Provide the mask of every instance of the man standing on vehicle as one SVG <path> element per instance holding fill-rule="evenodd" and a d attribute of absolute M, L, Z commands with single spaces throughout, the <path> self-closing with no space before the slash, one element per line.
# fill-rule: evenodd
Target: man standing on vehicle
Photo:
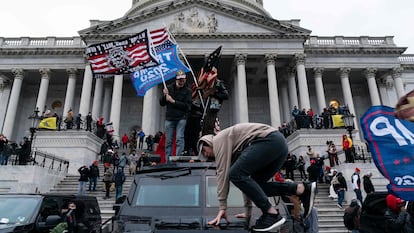
<path fill-rule="evenodd" d="M 237 217 L 250 217 L 251 213 L 251 201 L 262 210 L 263 215 L 257 220 L 256 224 L 253 228 L 254 231 L 268 231 L 281 226 L 286 221 L 271 204 L 267 198 L 271 196 L 290 195 L 298 195 L 303 205 L 306 218 L 311 212 L 314 201 L 316 189 L 316 182 L 308 183 L 300 183 L 268 182 L 273 175 L 282 168 L 283 164 L 287 157 L 288 151 L 286 140 L 282 134 L 276 129 L 268 125 L 257 123 L 241 123 L 225 129 L 221 131 L 216 135 L 206 135 L 199 139 L 198 146 L 204 155 L 208 158 L 216 160 L 217 172 L 217 192 L 220 209 L 215 219 L 207 223 L 213 225 L 218 225 L 223 217 L 229 223 L 226 212 L 227 206 L 227 200 L 229 192 L 230 181 L 243 192 L 246 199 L 245 201 L 246 213 Z"/>
<path fill-rule="evenodd" d="M 181 155 L 184 150 L 184 133 L 189 112 L 190 112 L 192 99 L 191 96 L 191 89 L 186 86 L 186 74 L 182 71 L 178 71 L 176 77 L 175 83 L 174 83 L 163 89 L 163 96 L 160 100 L 160 106 L 166 106 L 166 118 L 165 123 L 166 143 L 165 150 L 166 156 L 165 158 L 167 163 L 169 163 L 169 158 L 172 154 L 173 140 L 175 130 L 176 136 L 176 155 Z"/>

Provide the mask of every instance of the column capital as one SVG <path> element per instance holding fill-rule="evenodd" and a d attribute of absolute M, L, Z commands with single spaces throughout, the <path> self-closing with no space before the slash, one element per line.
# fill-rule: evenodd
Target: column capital
<path fill-rule="evenodd" d="M 373 67 L 368 67 L 364 70 L 364 74 L 366 75 L 366 78 L 370 78 L 374 77 L 374 79 L 377 72 L 377 68 Z"/>
<path fill-rule="evenodd" d="M 48 68 L 41 68 L 39 69 L 39 73 L 40 73 L 42 78 L 50 78 L 50 76 L 49 76 L 51 72 L 52 71 Z"/>
<path fill-rule="evenodd" d="M 324 71 L 324 68 L 322 67 L 314 67 L 313 70 L 315 75 L 322 75 Z"/>
<path fill-rule="evenodd" d="M 380 85 L 384 85 L 387 89 L 391 89 L 394 85 L 393 79 L 392 79 L 390 75 L 385 76 L 387 77 L 383 77 L 379 79 L 379 83 Z"/>
<path fill-rule="evenodd" d="M 403 68 L 399 67 L 394 67 L 392 70 L 392 76 L 394 79 L 399 78 L 400 78 L 403 71 Z"/>
<path fill-rule="evenodd" d="M 20 68 L 15 68 L 11 70 L 15 77 L 15 79 L 21 79 L 21 81 L 24 77 L 24 70 Z"/>
<path fill-rule="evenodd" d="M 79 70 L 75 68 L 69 68 L 67 69 L 66 70 L 66 71 L 70 78 L 71 77 L 75 77 L 76 79 L 76 76 L 79 72 Z"/>
<path fill-rule="evenodd" d="M 235 57 L 237 65 L 245 65 L 247 58 L 247 54 L 236 54 Z"/>
<path fill-rule="evenodd" d="M 300 53 L 301 54 L 297 53 L 299 54 L 295 54 L 295 60 L 297 65 L 304 65 L 306 56 L 307 55 Z"/>
<path fill-rule="evenodd" d="M 347 67 L 340 67 L 342 68 L 338 68 L 340 69 L 338 70 L 341 77 L 344 77 L 345 75 L 348 76 L 351 71 L 351 68 Z"/>
<path fill-rule="evenodd" d="M 267 54 L 265 54 L 265 60 L 267 65 L 275 65 L 275 59 L 276 61 L 277 54 L 273 54 L 269 53 Z"/>

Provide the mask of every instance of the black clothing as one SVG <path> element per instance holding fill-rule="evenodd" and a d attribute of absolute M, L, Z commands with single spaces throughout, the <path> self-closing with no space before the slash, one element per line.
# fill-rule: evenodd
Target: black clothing
<path fill-rule="evenodd" d="M 186 119 L 190 111 L 192 99 L 191 98 L 191 90 L 187 87 L 185 86 L 181 88 L 177 87 L 175 83 L 172 83 L 167 87 L 169 94 L 175 101 L 175 104 L 167 102 L 165 95 L 164 94 L 160 100 L 160 105 L 163 106 L 167 106 L 166 109 L 166 120 L 176 121 L 177 120 Z"/>
<path fill-rule="evenodd" d="M 91 127 L 92 123 L 92 115 L 88 114 L 86 117 L 86 131 L 90 131 L 91 133 L 92 129 Z"/>
<path fill-rule="evenodd" d="M 89 169 L 85 166 L 83 166 L 79 168 L 78 171 L 80 174 L 79 182 L 80 181 L 88 181 L 89 179 Z"/>
<path fill-rule="evenodd" d="M 365 175 L 363 177 L 363 183 L 364 189 L 367 194 L 375 192 L 375 189 L 373 185 L 369 176 Z"/>

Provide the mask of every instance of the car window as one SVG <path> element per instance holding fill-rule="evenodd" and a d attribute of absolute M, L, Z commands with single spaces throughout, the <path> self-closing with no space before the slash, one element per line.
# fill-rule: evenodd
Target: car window
<path fill-rule="evenodd" d="M 206 178 L 206 189 L 207 195 L 206 206 L 209 207 L 219 207 L 219 203 L 217 199 L 217 185 L 216 176 L 209 176 L 207 177 Z M 244 203 L 243 196 L 242 192 L 238 189 L 231 183 L 230 184 L 230 188 L 228 197 L 227 202 L 227 206 L 230 207 L 243 207 Z"/>
<path fill-rule="evenodd" d="M 37 197 L 9 197 L 3 196 L 5 197 L 0 197 L 0 224 L 25 224 L 29 223 L 30 219 L 32 218 L 41 202 L 41 198 Z"/>
<path fill-rule="evenodd" d="M 196 207 L 200 205 L 200 176 L 190 176 L 186 177 L 181 177 L 178 179 L 173 178 L 169 179 L 163 179 L 151 177 L 145 177 L 140 179 L 137 188 L 138 188 L 134 204 L 137 206 L 169 206 L 192 207 Z"/>

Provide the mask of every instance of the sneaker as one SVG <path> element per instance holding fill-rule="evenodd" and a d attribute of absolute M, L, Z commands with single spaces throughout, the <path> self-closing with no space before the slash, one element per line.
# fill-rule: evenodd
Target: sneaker
<path fill-rule="evenodd" d="M 300 199 L 302 203 L 304 210 L 305 218 L 309 216 L 312 210 L 314 204 L 314 200 L 316 195 L 316 182 L 311 182 L 313 183 L 304 183 L 305 189 L 304 193 L 301 196 L 300 194 Z"/>
<path fill-rule="evenodd" d="M 340 209 L 344 208 L 343 207 L 341 204 L 337 204 L 337 205 L 339 208 Z"/>
<path fill-rule="evenodd" d="M 269 231 L 278 227 L 282 225 L 282 224 L 287 220 L 280 215 L 281 214 L 272 214 L 266 213 L 268 214 L 264 214 L 256 221 L 256 225 L 253 227 L 253 231 L 257 231 L 261 232 L 265 231 Z"/>

